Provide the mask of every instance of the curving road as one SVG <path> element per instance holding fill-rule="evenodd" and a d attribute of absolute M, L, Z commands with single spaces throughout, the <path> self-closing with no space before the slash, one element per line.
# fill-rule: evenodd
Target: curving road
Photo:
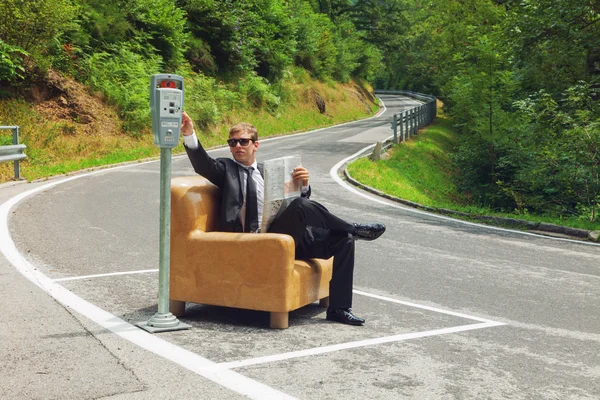
<path fill-rule="evenodd" d="M 268 314 L 196 305 L 189 309 L 184 321 L 194 329 L 155 335 L 171 346 L 165 355 L 156 343 L 132 350 L 170 358 L 163 368 L 181 370 L 182 386 L 210 387 L 210 398 L 235 398 L 242 395 L 255 398 L 392 399 L 595 399 L 600 398 L 600 247 L 588 243 L 550 238 L 467 223 L 420 212 L 348 187 L 337 175 L 336 165 L 378 140 L 389 137 L 391 114 L 415 104 L 412 99 L 389 95 L 381 96 L 388 110 L 379 117 L 299 135 L 260 142 L 259 159 L 298 154 L 311 173 L 312 197 L 348 220 L 364 222 L 377 221 L 387 224 L 388 230 L 377 242 L 357 242 L 355 312 L 368 320 L 362 329 L 325 322 L 323 310 L 313 305 L 290 314 L 290 328 L 281 332 L 267 329 Z M 48 188 L 21 201 L 10 220 L 10 234 L 19 252 L 44 276 L 56 281 L 46 287 L 63 288 L 113 316 L 131 323 L 147 320 L 156 310 L 158 244 L 159 162 L 151 162 L 84 175 Z M 121 399 L 144 397 L 143 373 L 135 372 L 134 384 L 124 376 L 122 385 L 111 394 Z M 173 176 L 194 174 L 186 156 L 173 159 Z M 110 327 L 87 322 L 89 331 L 108 347 Z M 122 352 L 111 350 L 120 363 L 134 371 L 140 367 Z M 74 312 L 91 312 L 76 301 L 67 304 Z M 228 149 L 218 149 L 212 155 L 227 155 Z"/>

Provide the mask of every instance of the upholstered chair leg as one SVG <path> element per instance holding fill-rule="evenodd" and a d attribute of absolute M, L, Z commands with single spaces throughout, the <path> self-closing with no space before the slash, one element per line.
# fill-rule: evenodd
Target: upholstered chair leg
<path fill-rule="evenodd" d="M 174 316 L 179 317 L 183 316 L 185 313 L 185 301 L 170 300 L 169 305 L 169 310 Z"/>
<path fill-rule="evenodd" d="M 284 329 L 288 328 L 289 324 L 289 313 L 287 312 L 270 312 L 270 328 L 279 329 Z"/>
<path fill-rule="evenodd" d="M 324 298 L 323 298 L 319 300 L 319 306 L 324 308 L 328 308 L 329 306 L 329 296 Z"/>

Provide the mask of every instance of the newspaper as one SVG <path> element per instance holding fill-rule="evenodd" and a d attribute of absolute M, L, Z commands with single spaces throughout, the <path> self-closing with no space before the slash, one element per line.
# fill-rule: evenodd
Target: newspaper
<path fill-rule="evenodd" d="M 272 222 L 278 214 L 286 208 L 293 200 L 301 195 L 301 182 L 292 180 L 292 175 L 294 168 L 301 166 L 301 160 L 300 156 L 288 156 L 264 161 L 264 199 L 263 212 L 261 224 L 261 232 L 267 232 Z"/>

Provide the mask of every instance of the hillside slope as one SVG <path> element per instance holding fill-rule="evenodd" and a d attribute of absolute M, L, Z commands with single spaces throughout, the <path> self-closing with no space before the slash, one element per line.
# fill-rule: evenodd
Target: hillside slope
<path fill-rule="evenodd" d="M 50 71 L 45 79 L 27 89 L 20 100 L 0 100 L 0 125 L 20 125 L 20 142 L 27 145 L 27 159 L 21 163 L 22 178 L 33 180 L 71 172 L 90 167 L 157 156 L 159 150 L 154 146 L 149 122 L 142 134 L 132 135 L 123 130 L 123 124 L 116 109 L 107 103 L 101 95 L 92 92 L 84 85 L 55 71 Z M 283 134 L 335 124 L 368 116 L 377 109 L 376 100 L 370 88 L 357 83 L 337 84 L 311 80 L 306 83 L 289 83 L 290 98 L 274 114 L 259 108 L 244 105 L 222 116 L 220 123 L 207 128 L 203 141 L 208 147 L 224 143 L 230 125 L 243 119 L 256 125 L 262 137 Z M 12 163 L 1 163 L 0 168 L 0 181 L 5 182 L 13 178 Z M 0 144 L 11 144 L 10 131 L 0 131 Z M 184 150 L 179 146 L 175 152 Z"/>

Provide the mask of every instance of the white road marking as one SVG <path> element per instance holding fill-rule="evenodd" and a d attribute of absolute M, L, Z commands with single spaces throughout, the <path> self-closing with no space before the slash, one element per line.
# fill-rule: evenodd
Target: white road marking
<path fill-rule="evenodd" d="M 128 271 L 122 272 L 117 272 L 101 274 L 88 275 L 84 276 L 78 276 L 61 278 L 53 279 L 54 282 L 70 281 L 96 278 L 116 276 L 135 274 L 140 274 L 154 272 L 158 272 L 158 269 L 149 269 L 147 270 Z"/>
<path fill-rule="evenodd" d="M 600 247 L 600 243 L 561 238 L 514 230 L 487 225 L 470 222 L 424 211 L 413 208 L 407 207 L 392 203 L 392 200 L 386 201 L 382 200 L 375 195 L 360 191 L 353 186 L 346 182 L 339 176 L 338 171 L 349 161 L 357 157 L 375 147 L 375 143 L 366 147 L 352 155 L 340 161 L 330 169 L 330 175 L 336 183 L 353 193 L 369 200 L 373 202 L 417 214 L 426 215 L 431 217 L 477 227 L 493 230 L 513 233 L 551 240 L 563 241 L 585 245 Z M 394 136 L 390 136 L 385 140 L 390 140 Z"/>
<path fill-rule="evenodd" d="M 106 311 L 88 302 L 41 273 L 23 257 L 14 244 L 8 228 L 8 218 L 11 208 L 26 197 L 60 184 L 106 171 L 101 170 L 56 181 L 22 193 L 3 203 L 0 207 L 0 251 L 4 256 L 20 273 L 63 305 L 82 315 L 106 329 L 150 352 L 154 353 L 233 391 L 253 399 L 293 399 L 295 398 L 261 383 L 229 370 L 218 368 L 211 368 L 215 363 L 196 354 L 174 345 L 156 336 L 144 331 Z M 111 169 L 111 171 L 134 166 L 140 164 L 132 164 Z"/>
<path fill-rule="evenodd" d="M 93 321 L 102 327 L 135 344 L 153 353 L 170 360 L 210 380 L 252 399 L 294 399 L 291 396 L 232 371 L 220 368 L 213 369 L 205 367 L 216 364 L 209 360 L 174 345 L 138 328 L 86 301 L 68 290 L 39 271 L 25 259 L 17 249 L 10 235 L 8 224 L 8 218 L 10 210 L 21 201 L 29 196 L 67 182 L 101 173 L 110 172 L 159 161 L 157 160 L 144 161 L 90 172 L 61 179 L 22 193 L 8 200 L 0 206 L 0 251 L 4 256 L 20 273 L 63 305 Z M 368 120 L 374 118 L 385 112 L 385 105 L 382 110 Z M 298 134 L 302 135 L 329 128 L 329 127 Z M 184 157 L 183 154 L 172 158 Z M 281 138 L 272 138 L 276 140 Z"/>
<path fill-rule="evenodd" d="M 353 293 L 377 299 L 395 303 L 404 305 L 425 310 L 448 315 L 455 316 L 461 318 L 468 319 L 480 322 L 489 324 L 493 324 L 493 326 L 502 325 L 504 324 L 487 319 L 456 312 L 446 310 L 429 306 L 422 305 L 410 302 L 403 301 L 391 298 L 369 293 L 356 290 L 353 290 Z"/>
<path fill-rule="evenodd" d="M 485 323 L 497 324 L 498 322 L 487 319 L 465 314 L 433 307 L 410 302 L 395 299 L 353 289 L 353 293 L 364 296 L 411 307 L 444 314 Z M 149 269 L 147 270 L 142 270 L 119 272 L 100 274 L 80 276 L 69 277 L 53 279 L 52 282 L 58 282 L 78 280 L 119 276 L 135 274 L 154 273 L 160 271 L 157 269 Z"/>
<path fill-rule="evenodd" d="M 293 397 L 227 369 L 266 362 L 265 360 L 281 360 L 363 346 L 471 330 L 497 326 L 505 324 L 469 316 L 465 318 L 486 322 L 481 323 L 421 332 L 410 333 L 329 346 L 246 360 L 218 364 L 166 341 L 156 336 L 144 331 L 84 300 L 40 272 L 22 256 L 15 246 L 8 228 L 8 218 L 11 208 L 27 197 L 63 183 L 101 173 L 114 171 L 157 161 L 153 160 L 141 163 L 137 163 L 99 170 L 58 180 L 22 193 L 0 205 L 0 251 L 6 258 L 20 273 L 63 305 L 70 308 L 106 329 L 131 342 L 151 352 L 171 361 L 229 389 L 253 399 L 292 399 Z M 337 170 L 347 161 L 373 147 L 372 145 L 338 163 L 331 169 L 330 173 L 334 180 L 349 190 L 372 201 L 398 208 L 454 221 L 456 220 L 390 204 L 372 196 L 368 196 L 344 183 L 337 175 Z M 414 304 L 357 291 L 356 293 L 408 305 Z M 458 316 L 464 315 L 430 307 L 417 305 L 421 308 Z M 381 115 L 387 110 L 382 102 L 383 110 L 370 119 Z M 300 134 L 313 133 L 329 127 Z M 491 229 L 493 227 L 469 223 Z M 84 279 L 84 277 L 72 279 Z M 280 138 L 267 139 L 275 140 Z"/>
<path fill-rule="evenodd" d="M 408 333 L 378 338 L 345 343 L 279 354 L 237 361 L 221 363 L 215 366 L 218 368 L 230 369 L 244 367 L 252 365 L 281 361 L 296 358 L 310 356 L 361 347 L 408 340 L 427 337 L 487 328 L 504 325 L 504 323 L 494 322 L 486 322 L 439 329 L 427 331 Z"/>

